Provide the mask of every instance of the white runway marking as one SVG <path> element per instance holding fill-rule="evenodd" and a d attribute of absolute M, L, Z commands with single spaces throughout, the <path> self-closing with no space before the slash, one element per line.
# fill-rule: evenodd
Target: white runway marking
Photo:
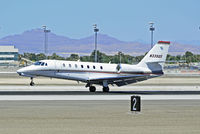
<path fill-rule="evenodd" d="M 17 72 L 0 72 L 0 74 L 17 74 Z"/>
<path fill-rule="evenodd" d="M 1 95 L 0 97 L 0 101 L 9 101 L 32 100 L 130 100 L 130 97 L 133 95 Z M 200 95 L 140 95 L 143 101 L 144 100 L 200 100 Z"/>

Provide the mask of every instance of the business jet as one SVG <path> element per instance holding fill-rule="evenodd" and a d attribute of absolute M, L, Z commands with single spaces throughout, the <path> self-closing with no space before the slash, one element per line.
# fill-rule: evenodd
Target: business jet
<path fill-rule="evenodd" d="M 109 92 L 109 85 L 113 85 L 122 86 L 142 81 L 163 75 L 163 66 L 165 62 L 167 56 L 170 43 L 169 41 L 159 41 L 145 56 L 137 65 L 123 64 L 100 63 L 86 62 L 75 61 L 53 60 L 43 60 L 35 62 L 34 64 L 17 70 L 17 73 L 22 76 L 30 77 L 31 81 L 30 84 L 32 86 L 34 85 L 33 78 L 40 76 L 54 78 L 65 79 L 79 81 L 86 83 L 86 87 L 89 87 L 89 92 L 95 92 L 97 88 L 93 85 L 99 85 L 103 86 L 103 92 Z"/>

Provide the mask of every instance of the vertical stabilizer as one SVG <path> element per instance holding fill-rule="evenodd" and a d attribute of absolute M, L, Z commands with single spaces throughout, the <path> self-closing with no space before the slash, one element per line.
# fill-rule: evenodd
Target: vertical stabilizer
<path fill-rule="evenodd" d="M 169 41 L 159 41 L 158 43 L 154 45 L 154 46 L 138 64 L 139 67 L 149 68 L 152 72 L 158 73 L 162 73 L 164 63 L 165 63 L 168 52 L 169 47 L 170 43 Z"/>

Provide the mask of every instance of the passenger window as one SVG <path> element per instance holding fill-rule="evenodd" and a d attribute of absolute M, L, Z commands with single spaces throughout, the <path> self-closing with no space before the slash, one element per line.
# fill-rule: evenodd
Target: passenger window
<path fill-rule="evenodd" d="M 44 66 L 45 63 L 43 62 L 42 61 L 41 66 Z"/>
<path fill-rule="evenodd" d="M 45 63 L 45 66 L 47 66 L 47 63 Z"/>
<path fill-rule="evenodd" d="M 93 69 L 95 69 L 95 66 L 93 66 Z"/>
<path fill-rule="evenodd" d="M 87 65 L 88 70 L 89 69 L 89 65 Z"/>
<path fill-rule="evenodd" d="M 101 67 L 100 65 L 100 69 L 103 69 L 102 65 Z"/>
<path fill-rule="evenodd" d="M 77 65 L 77 64 L 75 64 L 75 68 L 79 67 Z"/>
<path fill-rule="evenodd" d="M 81 64 L 81 68 L 84 68 L 83 64 L 82 66 Z"/>
<path fill-rule="evenodd" d="M 69 64 L 70 69 L 71 68 L 71 64 Z"/>
<path fill-rule="evenodd" d="M 65 64 L 63 62 L 63 67 L 65 67 Z"/>

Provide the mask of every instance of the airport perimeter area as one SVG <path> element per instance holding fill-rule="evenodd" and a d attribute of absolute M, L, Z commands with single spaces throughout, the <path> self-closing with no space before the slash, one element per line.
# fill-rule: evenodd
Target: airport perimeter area
<path fill-rule="evenodd" d="M 0 78 L 0 133 L 3 134 L 31 134 L 35 133 L 46 134 L 53 134 L 57 133 L 62 134 L 70 133 L 77 134 L 83 133 L 92 134 L 97 133 L 112 134 L 128 134 L 132 133 L 165 134 L 172 133 L 176 134 L 191 133 L 196 134 L 200 133 L 200 76 L 167 76 L 152 79 L 142 82 L 118 88 L 110 86 L 111 93 L 102 93 L 102 87 L 99 86 L 96 93 L 90 93 L 84 84 L 66 80 L 43 78 L 37 78 L 34 80 L 36 84 L 33 88 L 29 86 L 30 79 L 21 77 L 14 73 L 6 74 L 1 73 Z M 139 113 L 130 112 L 130 96 L 137 94 L 142 97 L 142 111 Z"/>

